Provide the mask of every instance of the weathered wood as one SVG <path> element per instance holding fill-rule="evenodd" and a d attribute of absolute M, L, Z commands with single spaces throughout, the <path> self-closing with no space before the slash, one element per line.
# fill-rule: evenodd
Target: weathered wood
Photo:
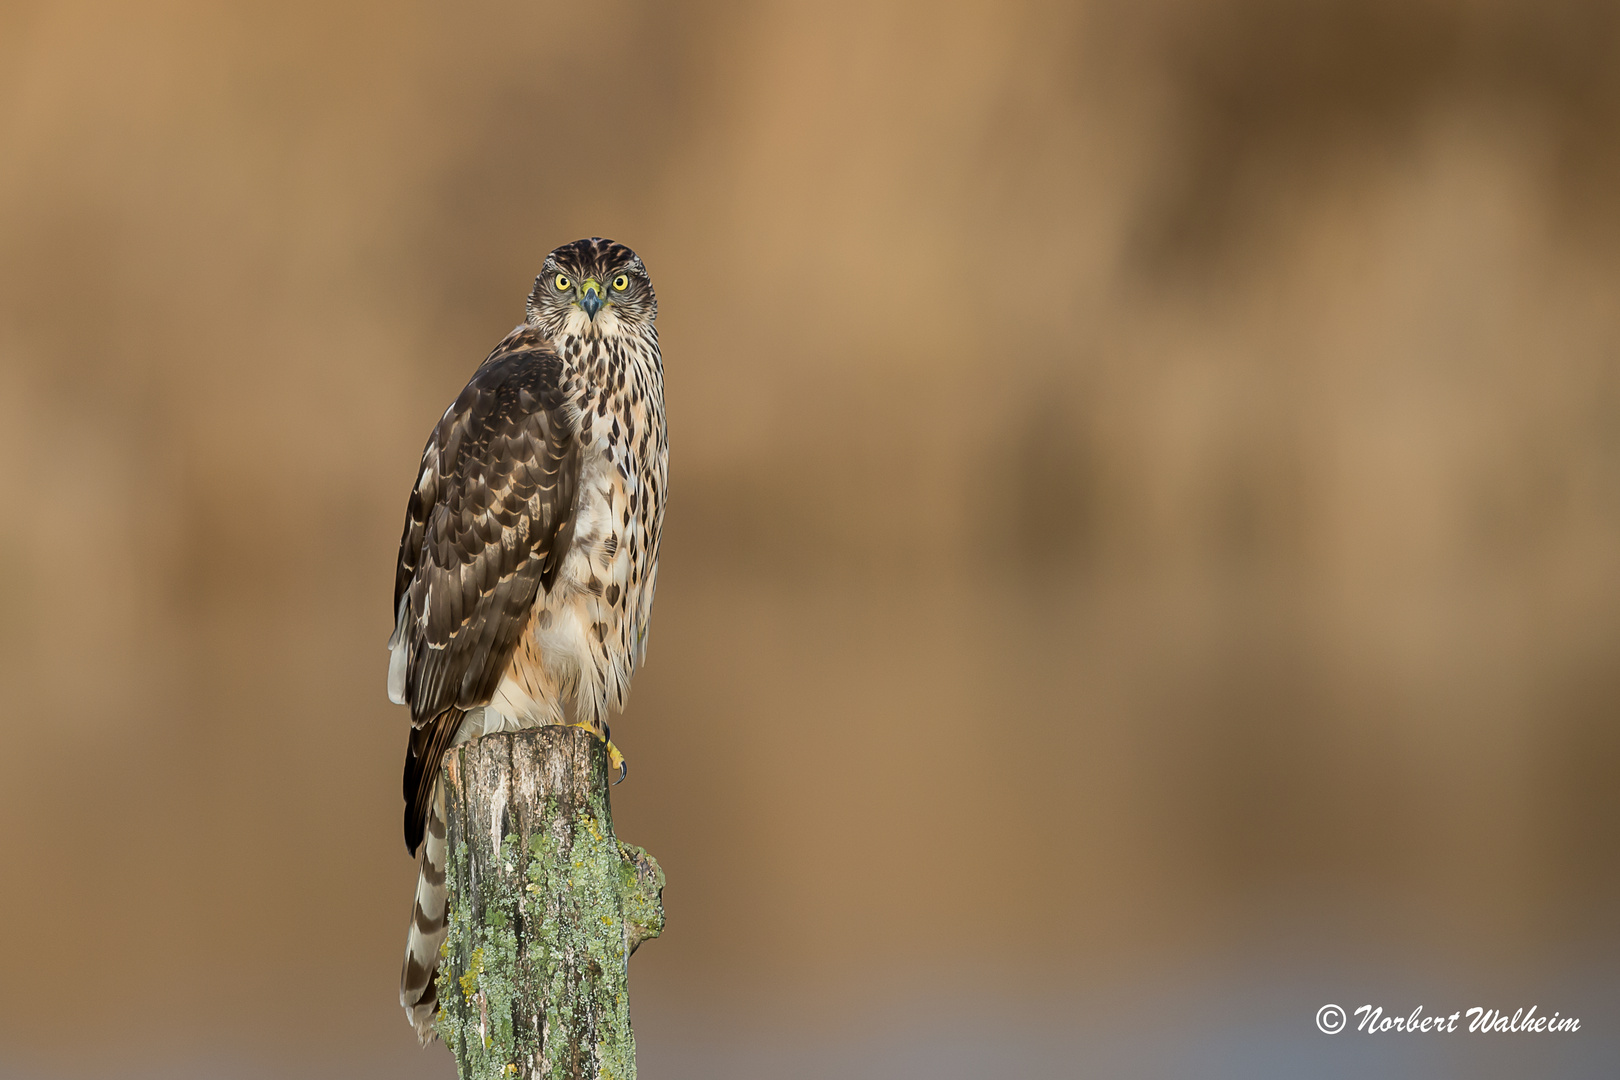
<path fill-rule="evenodd" d="M 460 1080 L 521 1077 L 554 1080 L 633 1080 L 637 1069 L 628 1008 L 627 963 L 636 946 L 662 932 L 664 873 L 644 850 L 618 842 L 611 823 L 606 756 L 602 743 L 579 728 L 549 727 L 487 736 L 446 753 L 441 776 L 446 803 L 449 850 L 449 929 L 438 974 L 439 1034 L 456 1059 Z"/>

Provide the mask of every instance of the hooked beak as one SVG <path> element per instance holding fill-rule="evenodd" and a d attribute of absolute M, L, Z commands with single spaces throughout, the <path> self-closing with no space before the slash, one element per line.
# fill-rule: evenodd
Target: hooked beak
<path fill-rule="evenodd" d="M 581 286 L 578 302 L 589 318 L 593 320 L 603 305 L 605 297 L 602 286 L 593 279 L 589 279 Z"/>

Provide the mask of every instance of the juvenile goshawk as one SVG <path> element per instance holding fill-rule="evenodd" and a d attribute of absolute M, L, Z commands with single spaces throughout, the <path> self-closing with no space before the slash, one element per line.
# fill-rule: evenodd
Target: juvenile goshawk
<path fill-rule="evenodd" d="M 559 247 L 548 256 L 527 300 L 527 318 L 494 349 L 435 427 L 426 445 L 408 507 L 398 561 L 388 691 L 393 702 L 410 705 L 412 725 L 404 770 L 405 837 L 421 864 L 401 981 L 401 1002 L 422 1042 L 432 1036 L 437 1005 L 435 974 L 446 929 L 445 824 L 438 774 L 444 751 L 485 733 L 564 723 L 586 727 L 608 742 L 608 710 L 622 710 L 634 670 L 644 654 L 655 587 L 667 473 L 667 445 L 655 294 L 640 257 L 622 245 L 595 237 Z M 610 758 L 623 774 L 623 759 L 609 741 Z"/>

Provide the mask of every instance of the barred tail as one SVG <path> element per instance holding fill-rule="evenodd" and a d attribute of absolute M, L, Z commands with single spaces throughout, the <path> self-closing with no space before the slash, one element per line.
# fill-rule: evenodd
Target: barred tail
<path fill-rule="evenodd" d="M 447 934 L 447 890 L 445 881 L 447 860 L 446 819 L 442 785 L 435 782 L 428 806 L 425 835 L 420 851 L 420 868 L 400 986 L 401 1003 L 422 1044 L 434 1037 L 437 1002 L 435 979 L 441 946 Z"/>

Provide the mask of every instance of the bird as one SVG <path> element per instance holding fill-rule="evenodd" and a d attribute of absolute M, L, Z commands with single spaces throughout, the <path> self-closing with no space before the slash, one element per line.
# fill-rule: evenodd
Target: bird
<path fill-rule="evenodd" d="M 411 725 L 404 770 L 404 837 L 419 869 L 400 987 L 400 1002 L 424 1046 L 433 1036 L 437 1010 L 435 977 L 447 925 L 445 810 L 438 775 L 445 751 L 487 733 L 561 724 L 584 727 L 603 741 L 621 781 L 627 768 L 606 723 L 610 711 L 623 710 L 633 674 L 645 656 L 667 490 L 668 454 L 656 295 L 643 262 L 631 248 L 601 237 L 561 245 L 547 256 L 525 303 L 525 319 L 494 348 L 436 424 L 427 441 L 407 508 L 397 564 L 387 689 L 392 702 L 409 706 Z"/>

